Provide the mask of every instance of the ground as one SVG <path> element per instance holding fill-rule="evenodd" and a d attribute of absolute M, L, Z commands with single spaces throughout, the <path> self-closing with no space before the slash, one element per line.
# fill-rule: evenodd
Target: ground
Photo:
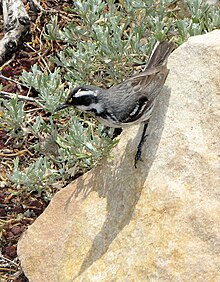
<path fill-rule="evenodd" d="M 101 157 L 109 152 L 112 146 L 117 143 L 102 134 L 102 128 L 90 117 L 85 118 L 83 113 L 63 112 L 58 119 L 54 111 L 58 104 L 51 111 L 46 108 L 51 106 L 51 101 L 48 97 L 54 101 L 57 97 L 62 99 L 59 90 L 68 90 L 72 77 L 67 75 L 68 71 L 73 73 L 75 85 L 89 84 L 104 87 L 109 87 L 119 82 L 130 74 L 138 72 L 143 68 L 156 40 L 173 40 L 178 46 L 187 40 L 189 36 L 205 33 L 220 28 L 220 19 L 219 1 L 216 1 L 216 6 L 207 6 L 204 1 L 195 0 L 191 1 L 180 0 L 176 1 L 143 1 L 144 7 L 137 5 L 142 1 L 111 1 L 115 7 L 111 8 L 105 5 L 101 7 L 99 1 L 85 1 L 80 5 L 81 1 L 63 0 L 41 0 L 40 3 L 43 11 L 39 13 L 32 11 L 28 4 L 33 0 L 22 0 L 31 20 L 31 33 L 25 36 L 25 44 L 21 44 L 16 52 L 8 55 L 4 63 L 0 68 L 0 102 L 0 281 L 28 281 L 21 268 L 17 253 L 17 242 L 22 234 L 46 208 L 54 194 L 60 189 L 87 170 L 96 165 Z M 17 82 L 23 70 L 29 72 L 35 63 L 42 70 L 42 76 L 37 73 L 38 69 L 32 70 L 32 76 L 40 85 L 45 73 L 47 77 L 45 89 L 49 89 L 54 95 L 45 95 L 47 104 L 43 109 L 36 101 L 38 94 L 32 85 L 28 88 Z M 6 110 L 5 100 L 19 111 L 19 101 L 22 97 L 30 100 L 21 106 L 25 117 L 26 127 L 21 121 L 19 125 L 20 133 L 15 126 L 12 131 L 10 126 L 6 127 L 1 121 L 6 120 L 9 109 Z M 47 28 L 48 34 L 56 34 L 56 18 L 50 19 L 56 14 L 60 30 L 74 20 L 74 24 L 62 32 L 68 42 L 75 42 L 73 54 L 64 44 L 61 37 L 44 39 L 44 33 L 47 22 L 52 23 Z M 37 165 L 32 172 L 30 180 L 29 174 L 23 172 L 25 168 L 31 167 L 31 163 L 39 160 L 43 160 L 42 156 L 49 156 L 55 160 L 49 168 L 43 163 L 42 167 L 47 169 L 41 171 Z M 54 64 L 48 56 L 57 54 L 63 50 L 68 52 L 62 58 L 60 64 L 63 68 L 60 68 L 56 84 L 56 79 L 50 79 L 50 75 L 55 73 L 56 69 Z M 18 178 L 14 171 L 17 156 L 19 159 L 19 168 L 22 172 Z M 19 184 L 20 176 L 26 176 L 25 180 L 28 184 L 25 189 Z M 8 114 L 9 120 L 14 125 L 20 117 Z M 0 40 L 3 36 L 3 18 L 0 14 Z M 38 134 L 37 119 L 44 125 L 44 130 Z M 10 99 L 2 99 L 3 91 L 9 93 Z M 13 92 L 20 95 L 18 100 L 11 99 Z M 58 139 L 62 147 L 62 154 L 58 155 Z M 33 149 L 40 139 L 41 143 L 37 150 Z M 62 128 L 64 135 L 59 135 L 58 128 Z M 13 172 L 14 182 L 8 178 Z M 34 125 L 36 130 L 33 135 L 29 130 L 33 129 Z M 62 170 L 64 178 L 55 178 L 60 175 Z M 55 166 L 62 163 L 60 171 Z M 69 10 L 75 2 L 75 10 Z M 45 179 L 51 181 L 49 186 Z M 74 63 L 69 64 L 68 58 Z M 38 181 L 42 182 L 41 189 Z M 78 114 L 79 121 L 75 120 Z M 67 71 L 64 76 L 63 69 Z M 39 172 L 38 178 L 34 176 Z M 12 110 L 13 115 L 17 110 Z M 131 2 L 134 7 L 130 7 Z"/>
<path fill-rule="evenodd" d="M 44 210 L 47 206 L 49 201 L 45 194 L 31 193 L 24 190 L 20 191 L 15 187 L 9 184 L 8 180 L 8 176 L 12 171 L 12 161 L 17 156 L 21 156 L 24 163 L 31 157 L 31 153 L 25 149 L 25 143 L 21 146 L 17 147 L 6 131 L 0 126 L 0 191 L 0 281 L 14 281 L 19 282 L 28 281 L 21 269 L 19 260 L 17 257 L 17 242 L 22 234 Z M 31 41 L 32 50 L 28 47 L 22 46 L 15 54 L 7 56 L 5 64 L 1 68 L 1 75 L 11 79 L 17 79 L 23 70 L 29 71 L 32 65 L 39 62 L 41 64 L 40 56 L 47 60 L 47 55 L 60 50 L 62 46 L 58 44 L 48 43 L 44 46 L 40 46 L 42 42 L 41 36 L 44 25 L 48 22 L 53 14 L 57 14 L 61 25 L 65 24 L 71 20 L 71 15 L 65 14 L 65 8 L 72 5 L 72 1 L 55 1 L 45 0 L 41 2 L 43 7 L 48 13 L 35 15 L 30 9 L 27 1 L 23 1 L 28 11 L 31 18 L 31 33 L 28 40 Z M 12 81 L 0 78 L 0 82 L 3 86 L 3 90 L 7 92 L 14 93 L 19 90 L 21 95 L 26 95 L 27 90 L 20 88 L 17 84 Z M 1 38 L 3 37 L 3 19 L 1 14 L 0 26 Z M 51 193 L 51 196 L 58 190 L 54 189 Z M 35 93 L 30 93 L 31 97 Z M 31 103 L 29 107 L 31 110 Z M 39 49 L 41 53 L 39 55 Z"/>

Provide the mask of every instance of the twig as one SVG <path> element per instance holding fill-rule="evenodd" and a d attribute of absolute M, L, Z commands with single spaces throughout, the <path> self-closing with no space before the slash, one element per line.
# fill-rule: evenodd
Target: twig
<path fill-rule="evenodd" d="M 38 53 L 43 62 L 49 73 L 51 73 L 51 72 L 48 65 L 47 64 L 45 60 L 41 54 L 40 52 Z M 31 49 L 33 51 L 37 52 L 34 48 L 27 43 L 24 44 Z"/>
<path fill-rule="evenodd" d="M 17 270 L 17 269 L 8 268 L 6 267 L 7 268 L 1 267 L 0 266 L 0 271 L 14 272 L 18 271 Z"/>
<path fill-rule="evenodd" d="M 0 258 L 0 260 L 3 260 L 8 262 L 9 263 L 13 264 L 14 266 L 18 267 L 18 264 L 17 264 L 13 261 L 1 255 Z M 6 221 L 4 222 L 9 222 L 14 220 L 12 219 L 12 220 Z"/>
<path fill-rule="evenodd" d="M 5 162 L 2 161 L 2 164 L 8 167 L 11 172 L 13 169 L 11 165 L 9 163 Z M 1 179 L 4 181 L 7 181 L 8 178 L 3 178 L 1 175 Z"/>
<path fill-rule="evenodd" d="M 16 51 L 18 47 L 20 40 L 24 38 L 24 34 L 25 36 L 29 30 L 30 26 L 30 20 L 23 3 L 21 0 L 4 0 L 2 5 L 3 9 L 4 24 L 4 28 L 5 34 L 2 40 L 0 40 L 0 64 L 2 64 L 6 54 L 9 53 Z"/>
<path fill-rule="evenodd" d="M 27 151 L 28 150 L 23 150 L 21 151 L 20 151 L 16 153 L 10 153 L 8 154 L 0 153 L 0 157 L 13 157 L 25 154 Z"/>
<path fill-rule="evenodd" d="M 0 91 L 0 94 L 3 94 L 4 97 L 9 98 L 16 98 L 16 97 L 21 100 L 32 102 L 39 104 L 41 107 L 41 105 L 40 101 L 37 101 L 36 99 L 20 95 L 16 94 L 3 91 Z"/>
<path fill-rule="evenodd" d="M 6 66 L 10 64 L 14 59 L 15 58 L 15 54 L 13 54 L 11 58 L 12 59 L 10 59 L 1 66 L 0 69 L 1 70 Z"/>
<path fill-rule="evenodd" d="M 29 113 L 37 111 L 42 110 L 42 108 L 36 108 L 32 109 L 24 111 L 25 113 Z"/>
<path fill-rule="evenodd" d="M 5 80 L 13 82 L 27 88 L 30 88 L 28 86 L 17 81 L 11 78 L 5 77 L 4 75 L 0 74 L 0 78 L 2 79 L 6 79 Z"/>
<path fill-rule="evenodd" d="M 3 225 L 6 223 L 7 223 L 7 221 L 2 219 L 0 219 L 0 224 Z M 1 260 L 1 256 L 0 258 Z"/>

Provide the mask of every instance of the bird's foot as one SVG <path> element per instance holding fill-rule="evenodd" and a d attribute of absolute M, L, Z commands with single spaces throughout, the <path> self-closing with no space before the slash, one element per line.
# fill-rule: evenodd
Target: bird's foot
<path fill-rule="evenodd" d="M 144 135 L 142 139 L 140 140 L 137 150 L 135 157 L 135 160 L 134 165 L 136 169 L 137 167 L 138 160 L 139 161 L 143 161 L 142 156 L 142 152 L 143 146 L 145 142 L 148 135 Z"/>

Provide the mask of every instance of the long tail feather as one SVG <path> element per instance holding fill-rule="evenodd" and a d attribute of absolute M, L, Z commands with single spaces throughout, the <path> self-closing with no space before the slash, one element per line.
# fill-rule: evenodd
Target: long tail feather
<path fill-rule="evenodd" d="M 145 68 L 145 70 L 151 68 L 156 67 L 160 65 L 166 65 L 168 56 L 170 55 L 175 48 L 175 44 L 172 42 L 162 41 L 164 42 L 158 42 L 154 47 L 147 64 Z"/>

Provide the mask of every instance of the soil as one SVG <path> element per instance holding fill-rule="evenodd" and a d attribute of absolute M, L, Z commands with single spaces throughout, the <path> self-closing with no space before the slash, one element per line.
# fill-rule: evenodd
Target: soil
<path fill-rule="evenodd" d="M 19 239 L 25 231 L 45 209 L 50 202 L 46 194 L 42 193 L 41 194 L 20 190 L 19 187 L 13 187 L 8 180 L 8 176 L 12 171 L 12 164 L 15 157 L 18 155 L 24 164 L 33 156 L 27 154 L 24 143 L 22 147 L 17 147 L 6 131 L 0 126 L 0 281 L 10 281 L 23 282 L 28 281 L 23 272 L 17 254 L 17 244 Z M 0 82 L 3 86 L 3 91 L 14 93 L 19 92 L 19 95 L 27 95 L 27 89 L 23 88 L 11 80 L 12 79 L 18 80 L 19 76 L 23 70 L 30 71 L 32 65 L 36 63 L 42 65 L 44 59 L 51 68 L 53 67 L 48 59 L 48 54 L 54 54 L 62 50 L 62 42 L 44 41 L 42 35 L 45 24 L 49 22 L 52 15 L 57 15 L 61 28 L 73 19 L 73 14 L 67 13 L 65 9 L 73 6 L 73 1 L 45 0 L 40 1 L 41 7 L 47 12 L 43 13 L 37 13 L 31 10 L 28 1 L 22 0 L 25 6 L 31 19 L 31 32 L 24 40 L 30 43 L 31 48 L 23 43 L 16 52 L 7 56 L 3 65 L 0 70 L 0 75 L 10 79 L 8 80 L 4 78 L 0 78 Z M 0 15 L 0 38 L 4 37 L 3 26 L 3 15 Z M 34 97 L 36 93 L 32 92 L 28 95 Z M 56 192 L 56 188 L 54 191 L 50 191 L 52 196 Z"/>

